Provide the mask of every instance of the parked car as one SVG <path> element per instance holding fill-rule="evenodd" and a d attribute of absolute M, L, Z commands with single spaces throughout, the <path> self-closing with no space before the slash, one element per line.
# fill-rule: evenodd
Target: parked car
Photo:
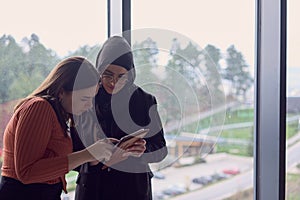
<path fill-rule="evenodd" d="M 165 179 L 165 175 L 158 171 L 154 171 L 153 174 L 154 176 L 153 177 L 157 179 Z"/>
<path fill-rule="evenodd" d="M 186 192 L 186 188 L 183 187 L 178 185 L 172 185 L 166 189 L 162 191 L 164 195 L 165 194 L 171 196 L 173 196 L 185 193 Z"/>
<path fill-rule="evenodd" d="M 206 185 L 213 182 L 213 180 L 211 176 L 203 176 L 196 178 L 192 179 L 192 182 L 198 184 Z"/>
<path fill-rule="evenodd" d="M 240 170 L 237 168 L 227 168 L 229 169 L 224 169 L 223 172 L 225 174 L 232 175 L 236 175 L 240 173 Z"/>
<path fill-rule="evenodd" d="M 229 175 L 221 172 L 219 173 L 215 173 L 211 176 L 214 181 L 218 181 L 228 178 Z"/>
<path fill-rule="evenodd" d="M 166 195 L 162 192 L 153 192 L 153 200 L 163 200 L 167 198 L 169 196 Z"/>

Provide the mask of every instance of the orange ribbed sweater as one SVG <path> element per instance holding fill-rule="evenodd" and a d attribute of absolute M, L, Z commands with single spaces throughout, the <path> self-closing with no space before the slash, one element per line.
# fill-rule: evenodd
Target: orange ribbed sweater
<path fill-rule="evenodd" d="M 72 153 L 72 142 L 70 137 L 65 137 L 54 110 L 49 102 L 39 97 L 36 97 L 24 103 L 14 114 L 10 120 L 4 132 L 3 145 L 3 155 L 2 176 L 10 177 L 18 180 L 25 184 L 34 183 L 46 183 L 53 184 L 62 181 L 64 186 L 64 191 L 66 187 L 65 175 L 68 171 L 68 161 L 67 154 Z"/>

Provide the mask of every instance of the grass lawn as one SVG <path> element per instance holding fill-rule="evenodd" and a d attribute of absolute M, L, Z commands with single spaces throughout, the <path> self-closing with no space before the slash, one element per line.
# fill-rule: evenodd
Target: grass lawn
<path fill-rule="evenodd" d="M 217 144 L 217 152 L 224 152 L 237 155 L 246 156 L 252 156 L 253 140 L 253 126 L 250 127 L 239 128 L 228 130 L 224 130 L 220 133 L 219 137 L 223 138 L 240 140 L 249 141 L 249 145 L 245 145 L 225 144 Z M 254 122 L 254 113 L 253 109 L 243 109 L 240 110 L 227 111 L 225 118 L 224 125 L 249 122 Z M 195 122 L 183 127 L 182 131 L 187 132 L 196 133 L 205 128 L 209 127 L 212 119 L 212 117 L 208 117 L 200 121 Z M 286 127 L 287 139 L 293 136 L 298 133 L 299 129 L 298 128 L 298 121 L 293 121 L 289 123 L 288 122 Z M 220 116 L 215 116 L 218 117 Z"/>

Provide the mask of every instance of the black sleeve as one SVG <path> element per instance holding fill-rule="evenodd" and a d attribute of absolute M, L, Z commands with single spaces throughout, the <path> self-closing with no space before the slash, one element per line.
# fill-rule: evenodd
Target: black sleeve
<path fill-rule="evenodd" d="M 146 138 L 145 137 L 146 143 L 146 148 L 145 152 L 141 157 L 141 161 L 146 163 L 159 162 L 163 160 L 167 155 L 168 151 L 167 152 L 166 142 L 164 137 L 164 133 L 162 125 L 159 114 L 157 110 L 157 103 L 155 97 L 151 96 L 149 98 L 149 95 L 147 99 L 146 97 L 146 109 L 147 115 L 149 112 L 150 121 L 149 125 L 145 128 L 149 128 L 150 130 Z"/>

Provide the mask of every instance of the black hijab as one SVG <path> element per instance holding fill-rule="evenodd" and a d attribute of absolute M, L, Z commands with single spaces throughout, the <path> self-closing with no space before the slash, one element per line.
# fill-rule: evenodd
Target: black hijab
<path fill-rule="evenodd" d="M 123 113 L 129 111 L 129 99 L 136 87 L 134 84 L 135 76 L 135 71 L 132 51 L 130 46 L 126 39 L 122 37 L 118 36 L 113 36 L 108 39 L 103 45 L 97 56 L 96 65 L 98 71 L 101 75 L 104 72 L 109 64 L 113 64 L 125 68 L 128 72 L 129 81 L 126 84 L 117 94 L 110 94 L 106 92 L 103 86 L 100 86 L 99 90 L 95 98 L 95 106 L 99 123 L 100 123 L 103 130 L 108 137 L 112 137 L 119 138 L 124 134 L 120 135 L 121 130 L 117 126 L 113 116 L 112 107 L 112 98 L 119 103 L 114 104 L 114 107 L 118 106 L 119 117 Z"/>

